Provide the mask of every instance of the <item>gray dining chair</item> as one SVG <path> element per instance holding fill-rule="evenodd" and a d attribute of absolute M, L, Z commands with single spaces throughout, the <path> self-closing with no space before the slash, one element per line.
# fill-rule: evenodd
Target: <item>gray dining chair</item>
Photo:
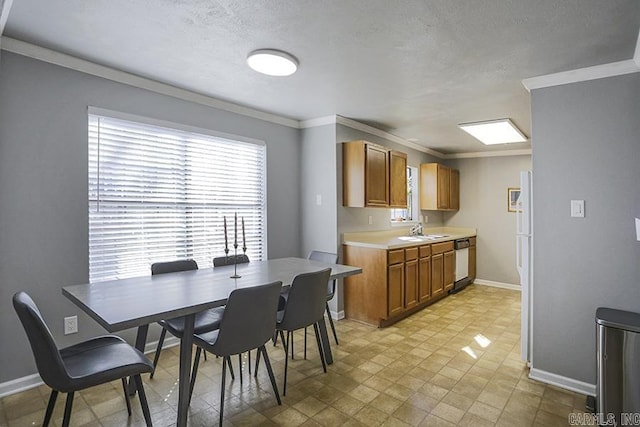
<path fill-rule="evenodd" d="M 323 349 L 320 339 L 318 322 L 323 321 L 326 301 L 326 291 L 331 272 L 331 267 L 316 272 L 306 273 L 295 276 L 288 292 L 284 309 L 278 311 L 278 320 L 276 324 L 276 329 L 281 335 L 283 342 L 285 354 L 285 366 L 283 396 L 286 395 L 286 388 L 288 364 L 288 350 L 295 330 L 301 329 L 313 325 L 323 370 L 326 374 L 326 366 Z M 285 341 L 282 332 L 287 332 Z M 257 368 L 259 360 L 255 362 Z"/>
<path fill-rule="evenodd" d="M 151 427 L 152 423 L 141 377 L 142 373 L 152 372 L 153 368 L 152 364 L 142 353 L 125 342 L 122 338 L 112 335 L 100 336 L 62 349 L 58 349 L 51 333 L 34 301 L 26 292 L 18 292 L 13 297 L 13 306 L 21 322 L 30 343 L 38 371 L 43 381 L 51 388 L 51 392 L 42 426 L 49 426 L 58 394 L 62 392 L 67 394 L 62 426 L 69 427 L 73 402 L 75 392 L 121 379 L 128 413 L 131 417 L 131 407 L 127 391 L 126 378 L 133 377 L 138 393 L 146 425 Z"/>
<path fill-rule="evenodd" d="M 250 262 L 249 257 L 245 254 L 236 255 L 217 257 L 213 258 L 213 264 L 214 268 L 219 267 L 237 264 L 244 264 Z M 238 353 L 239 368 L 240 380 L 241 384 L 243 380 L 242 367 L 242 355 Z M 249 350 L 247 353 L 249 374 L 251 374 L 251 353 Z M 233 373 L 230 362 L 229 363 L 230 371 L 233 379 L 234 378 Z"/>
<path fill-rule="evenodd" d="M 246 254 L 235 255 L 225 256 L 213 258 L 213 266 L 216 267 L 237 264 L 249 263 L 250 261 Z"/>
<path fill-rule="evenodd" d="M 158 322 L 162 329 L 154 357 L 153 364 L 153 371 L 150 377 L 153 378 L 158 362 L 167 331 L 178 338 L 182 337 L 184 330 L 184 317 L 169 319 Z M 194 328 L 194 333 L 201 333 L 211 331 L 218 328 L 224 307 L 217 307 L 197 313 L 195 317 Z M 173 261 L 152 263 L 151 268 L 151 274 L 155 275 L 179 272 L 198 270 L 198 266 L 195 260 L 190 259 Z"/>
<path fill-rule="evenodd" d="M 230 366 L 230 356 L 257 349 L 258 357 L 262 354 L 276 399 L 280 406 L 281 401 L 273 372 L 265 346 L 266 342 L 271 339 L 276 323 L 278 299 L 282 283 L 280 281 L 255 287 L 235 289 L 229 296 L 225 310 L 218 330 L 194 336 L 194 343 L 198 346 L 192 371 L 190 389 L 190 397 L 193 391 L 197 375 L 200 356 L 202 349 L 223 358 L 219 421 L 222 426 L 223 418 L 226 371 L 226 365 Z"/>

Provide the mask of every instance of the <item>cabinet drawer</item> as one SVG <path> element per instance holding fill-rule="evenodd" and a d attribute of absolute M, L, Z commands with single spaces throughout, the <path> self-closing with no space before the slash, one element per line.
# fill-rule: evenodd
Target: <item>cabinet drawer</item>
<path fill-rule="evenodd" d="M 469 238 L 470 244 L 470 246 L 476 246 L 476 237 L 471 237 Z"/>
<path fill-rule="evenodd" d="M 431 254 L 431 246 L 429 245 L 419 246 L 419 257 L 422 258 L 429 257 Z"/>
<path fill-rule="evenodd" d="M 397 250 L 389 250 L 388 253 L 388 265 L 391 265 L 404 262 L 404 249 L 399 249 Z"/>
<path fill-rule="evenodd" d="M 434 255 L 451 251 L 453 251 L 454 247 L 454 242 L 452 241 L 448 241 L 450 242 L 435 243 L 431 245 L 432 247 L 432 254 Z"/>
<path fill-rule="evenodd" d="M 406 248 L 405 251 L 405 259 L 406 261 L 411 260 L 413 260 L 418 258 L 418 249 L 417 247 L 414 247 L 410 248 Z"/>

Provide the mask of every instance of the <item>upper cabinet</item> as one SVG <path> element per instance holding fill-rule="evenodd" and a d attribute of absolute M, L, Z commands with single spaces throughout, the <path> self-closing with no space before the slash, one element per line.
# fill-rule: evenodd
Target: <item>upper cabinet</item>
<path fill-rule="evenodd" d="M 349 207 L 406 207 L 407 200 L 406 179 L 406 173 L 407 157 L 405 153 L 392 151 L 382 146 L 361 140 L 343 143 L 343 205 Z"/>
<path fill-rule="evenodd" d="M 425 210 L 459 210 L 459 171 L 437 163 L 420 164 L 420 209 Z"/>

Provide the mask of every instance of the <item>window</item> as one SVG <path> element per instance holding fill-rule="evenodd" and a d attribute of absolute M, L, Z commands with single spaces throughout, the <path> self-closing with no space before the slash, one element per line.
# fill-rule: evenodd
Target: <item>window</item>
<path fill-rule="evenodd" d="M 409 166 L 407 168 L 407 208 L 403 209 L 391 209 L 391 223 L 398 223 L 417 222 L 419 214 L 418 205 L 418 188 L 417 184 L 418 178 L 418 168 Z"/>
<path fill-rule="evenodd" d="M 245 220 L 247 254 L 252 261 L 266 258 L 265 147 L 263 143 L 246 142 L 180 129 L 175 129 L 156 124 L 152 121 L 113 113 L 113 118 L 95 109 L 89 109 L 89 252 L 90 282 L 149 275 L 152 262 L 189 258 L 195 259 L 201 268 L 212 265 L 212 257 L 224 255 L 223 215 L 227 218 L 230 253 L 233 254 L 234 214 L 238 214 L 238 252 L 242 253 L 241 217 Z"/>

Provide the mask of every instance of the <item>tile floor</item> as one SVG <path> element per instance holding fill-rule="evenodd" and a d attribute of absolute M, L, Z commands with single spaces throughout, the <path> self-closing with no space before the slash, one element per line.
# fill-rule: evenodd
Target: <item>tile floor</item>
<path fill-rule="evenodd" d="M 296 359 L 289 363 L 288 389 L 280 407 L 276 403 L 263 364 L 257 379 L 248 376 L 245 368 L 244 383 L 240 384 L 235 357 L 236 381 L 228 381 L 224 424 L 231 426 L 273 425 L 294 426 L 431 426 L 490 426 L 543 426 L 568 425 L 568 413 L 584 413 L 585 396 L 569 392 L 528 379 L 526 366 L 519 359 L 520 294 L 516 291 L 473 285 L 458 294 L 453 295 L 388 328 L 377 329 L 347 320 L 336 322 L 341 345 L 333 346 L 335 363 L 323 374 L 311 330 L 307 361 L 302 358 L 302 331 L 295 336 Z M 128 419 L 119 381 L 76 394 L 72 417 L 73 426 L 144 426 L 138 399 L 132 399 L 133 416 Z M 176 423 L 178 354 L 175 346 L 163 352 L 158 370 L 153 380 L 145 376 L 145 386 L 155 426 L 170 426 Z M 190 410 L 189 426 L 210 426 L 218 424 L 221 360 L 210 356 L 201 366 Z M 0 399 L 0 426 L 40 426 L 49 393 L 48 387 L 40 387 Z M 283 347 L 267 346 L 281 391 L 284 365 Z M 53 424 L 60 426 L 64 403 L 64 394 L 57 401 Z"/>

